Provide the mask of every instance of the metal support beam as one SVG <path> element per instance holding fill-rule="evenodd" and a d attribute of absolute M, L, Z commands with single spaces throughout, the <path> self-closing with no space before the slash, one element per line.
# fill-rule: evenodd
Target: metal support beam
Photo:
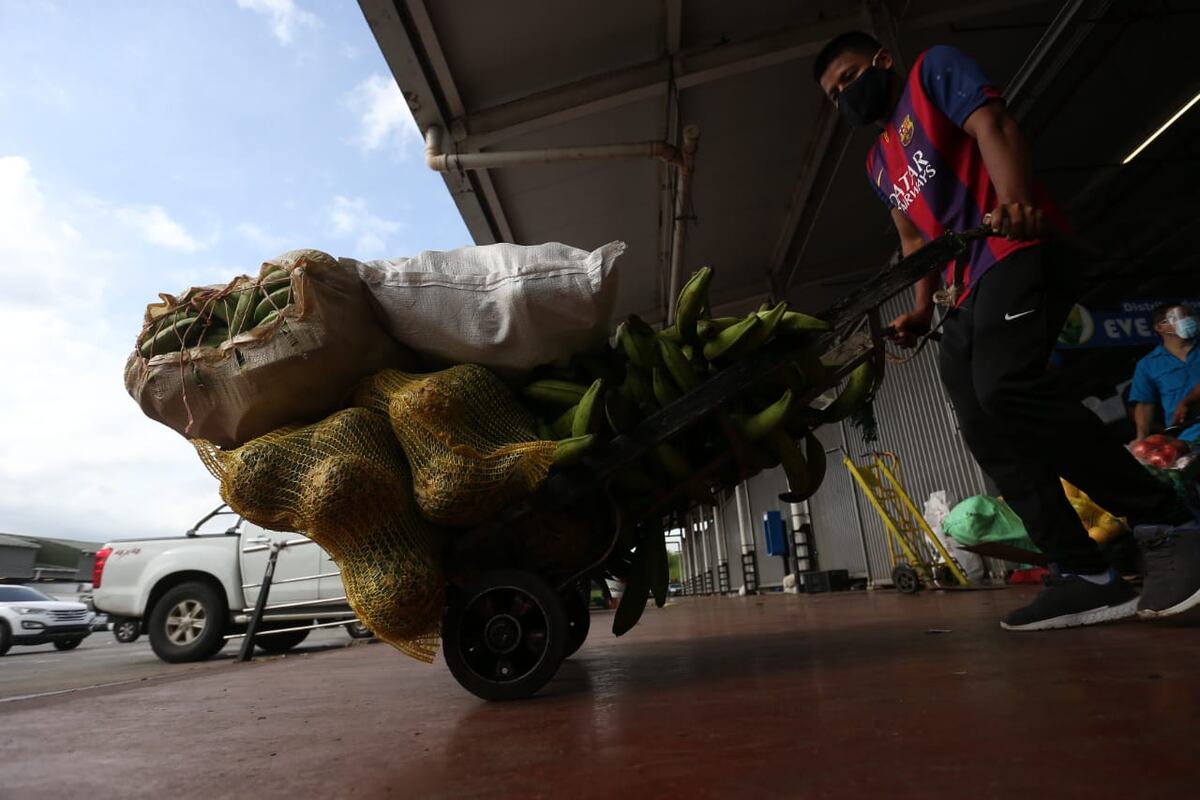
<path fill-rule="evenodd" d="M 1098 19 L 1106 14 L 1112 4 L 1112 0 L 1067 0 L 1017 72 L 1008 83 L 1005 92 L 1005 101 L 1014 115 L 1020 117 L 1036 104 L 1038 100 L 1056 81 L 1063 69 L 1096 26 Z"/>
<path fill-rule="evenodd" d="M 852 138 L 852 129 L 841 121 L 836 109 L 831 103 L 823 103 L 820 109 L 815 132 L 790 201 L 787 215 L 772 255 L 769 281 L 776 300 L 785 298 L 806 251 L 826 200 Z M 862 17 L 877 39 L 892 55 L 896 73 L 907 75 L 907 64 L 899 44 L 896 21 L 887 0 L 864 0 L 861 7 Z"/>
<path fill-rule="evenodd" d="M 802 25 L 738 42 L 722 42 L 672 54 L 604 75 L 590 77 L 469 114 L 455 121 L 452 130 L 464 148 L 475 149 L 666 94 L 672 81 L 681 90 L 814 55 L 833 35 L 863 24 L 861 15 L 850 15 L 815 24 Z M 672 70 L 672 61 L 678 64 L 678 69 Z"/>
<path fill-rule="evenodd" d="M 378 44 L 388 66 L 403 94 L 420 130 L 424 131 L 435 124 L 444 128 L 455 115 L 456 93 L 452 86 L 442 87 L 442 79 L 449 76 L 448 67 L 444 76 L 437 75 L 425 47 L 416 21 L 407 15 L 407 6 L 394 0 L 359 0 L 359 6 Z M 445 173 L 444 178 L 447 188 L 476 244 L 490 244 L 499 241 L 512 241 L 512 235 L 500 204 L 477 188 L 481 176 L 469 176 L 462 173 Z M 400 7 L 405 6 L 403 16 Z"/>

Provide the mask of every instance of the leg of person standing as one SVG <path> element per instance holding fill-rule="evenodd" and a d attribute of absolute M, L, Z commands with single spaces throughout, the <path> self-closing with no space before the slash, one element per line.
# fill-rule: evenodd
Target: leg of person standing
<path fill-rule="evenodd" d="M 1050 351 L 1074 299 L 1070 277 L 1047 268 L 1042 246 L 1016 252 L 987 272 L 961 307 L 950 314 L 944 329 L 940 362 L 942 376 L 969 448 L 1026 525 L 1032 538 L 1054 563 L 1055 570 L 1046 590 L 1030 605 L 1011 614 L 1002 624 L 1012 630 L 1033 630 L 1089 624 L 1134 615 L 1138 595 L 1112 572 L 1064 495 L 1058 478 L 1063 475 L 1098 500 L 1106 497 L 1115 513 L 1170 523 L 1181 521 L 1186 512 L 1176 498 L 1149 477 L 1117 443 L 1110 442 L 1099 420 L 1082 406 L 1067 399 L 1045 367 Z"/>

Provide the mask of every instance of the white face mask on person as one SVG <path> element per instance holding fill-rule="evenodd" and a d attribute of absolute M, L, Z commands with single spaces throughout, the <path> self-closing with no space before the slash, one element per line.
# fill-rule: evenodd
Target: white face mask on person
<path fill-rule="evenodd" d="M 1171 324 L 1176 335 L 1183 339 L 1189 340 L 1196 337 L 1200 326 L 1197 322 L 1196 318 L 1189 313 L 1181 309 L 1174 309 L 1167 315 L 1166 320 Z"/>

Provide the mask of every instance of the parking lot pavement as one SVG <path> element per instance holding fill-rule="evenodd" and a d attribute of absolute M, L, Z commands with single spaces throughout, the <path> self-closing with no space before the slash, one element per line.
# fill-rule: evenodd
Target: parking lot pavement
<path fill-rule="evenodd" d="M 170 664 L 162 661 L 153 653 L 148 638 L 144 636 L 132 643 L 124 644 L 117 642 L 110 631 L 96 631 L 73 651 L 58 651 L 50 644 L 33 647 L 14 647 L 0 658 L 0 703 L 13 699 L 98 686 L 115 685 L 165 676 L 184 675 L 228 664 L 238 656 L 241 640 L 232 640 L 212 661 L 189 664 Z M 309 653 L 344 647 L 353 642 L 344 629 L 338 627 L 313 630 L 306 641 L 291 652 L 296 654 Z M 256 661 L 278 657 L 256 653 Z"/>

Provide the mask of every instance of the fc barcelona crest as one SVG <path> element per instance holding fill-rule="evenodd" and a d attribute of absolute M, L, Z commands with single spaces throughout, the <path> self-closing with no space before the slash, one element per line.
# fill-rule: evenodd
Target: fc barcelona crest
<path fill-rule="evenodd" d="M 911 143 L 914 133 L 915 127 L 911 115 L 906 115 L 898 128 L 898 134 L 902 145 L 906 147 Z"/>

